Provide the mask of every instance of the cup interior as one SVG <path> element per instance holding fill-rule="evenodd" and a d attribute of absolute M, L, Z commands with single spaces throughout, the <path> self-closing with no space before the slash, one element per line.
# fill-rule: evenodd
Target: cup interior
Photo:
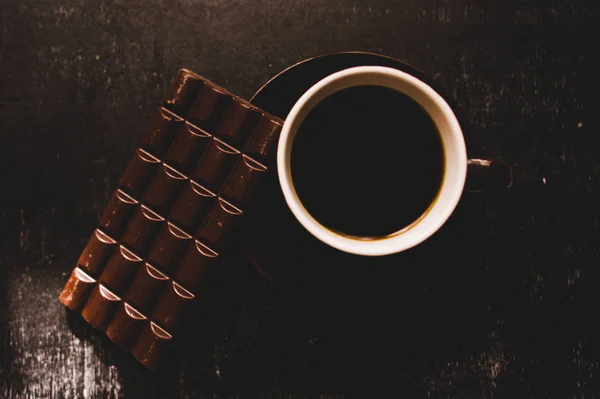
<path fill-rule="evenodd" d="M 311 87 L 296 103 L 288 115 L 284 123 L 278 145 L 277 162 L 280 185 L 288 206 L 299 222 L 312 234 L 325 243 L 340 250 L 358 255 L 377 256 L 400 252 L 418 244 L 437 231 L 454 210 L 463 191 L 466 176 L 467 162 L 465 143 L 459 123 L 451 108 L 443 98 L 427 84 L 409 74 L 392 68 L 373 66 L 363 66 L 346 69 L 328 76 Z M 311 215 L 303 205 L 294 187 L 291 170 L 291 156 L 294 140 L 301 124 L 313 108 L 327 97 L 343 89 L 363 85 L 380 86 L 396 90 L 410 97 L 427 112 L 435 124 L 440 135 L 444 156 L 444 174 L 437 196 L 423 215 L 412 223 L 388 235 L 379 237 L 359 237 L 342 234 L 323 225 Z"/>

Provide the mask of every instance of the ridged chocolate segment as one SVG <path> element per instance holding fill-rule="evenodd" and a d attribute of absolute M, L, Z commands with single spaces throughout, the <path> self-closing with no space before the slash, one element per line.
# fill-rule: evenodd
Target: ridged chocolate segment
<path fill-rule="evenodd" d="M 139 337 L 131 352 L 135 358 L 147 367 L 151 369 L 158 369 L 159 367 L 164 361 L 172 344 L 173 336 L 168 332 L 153 322 L 145 324 Z"/>
<path fill-rule="evenodd" d="M 277 146 L 278 139 L 282 124 L 281 122 L 267 115 L 262 115 L 264 116 L 260 119 L 251 136 L 244 147 L 244 153 L 262 162 L 267 162 L 274 158 Z"/>
<path fill-rule="evenodd" d="M 84 249 L 78 261 L 78 267 L 82 269 L 91 276 L 95 277 L 99 276 L 105 266 L 105 262 L 112 253 L 117 248 L 117 242 L 112 238 L 99 229 L 96 229 L 90 240 Z"/>
<path fill-rule="evenodd" d="M 138 269 L 143 265 L 143 259 L 132 252 L 122 245 L 121 245 L 118 250 L 114 251 L 100 277 L 98 281 L 108 288 L 117 295 L 121 296 L 124 295 L 131 282 L 137 273 Z"/>
<path fill-rule="evenodd" d="M 138 270 L 137 274 L 124 297 L 125 301 L 129 303 L 141 312 L 148 315 L 152 310 L 170 280 L 169 277 L 148 263 Z"/>
<path fill-rule="evenodd" d="M 154 178 L 145 193 L 142 199 L 142 203 L 157 213 L 164 214 L 168 212 L 176 199 L 181 188 L 187 179 L 187 177 L 168 165 L 164 164 L 157 171 Z"/>
<path fill-rule="evenodd" d="M 106 208 L 100 221 L 99 226 L 102 230 L 106 232 L 116 239 L 120 238 L 124 231 L 128 221 L 138 203 L 138 201 L 121 190 L 117 190 L 111 198 Z"/>
<path fill-rule="evenodd" d="M 154 156 L 161 157 L 165 154 L 179 129 L 184 124 L 184 120 L 176 114 L 163 107 L 156 113 L 141 143 L 141 147 Z"/>
<path fill-rule="evenodd" d="M 119 184 L 119 188 L 133 198 L 140 199 L 155 173 L 155 171 L 160 164 L 160 160 L 142 149 L 138 149 L 132 161 L 131 161 L 123 175 Z"/>
<path fill-rule="evenodd" d="M 189 174 L 200 158 L 210 142 L 212 136 L 205 131 L 187 122 L 186 121 L 179 130 L 168 151 L 164 158 L 164 162 L 172 166 L 182 172 Z"/>
<path fill-rule="evenodd" d="M 171 332 L 176 329 L 184 316 L 195 296 L 194 294 L 176 282 L 171 282 L 165 290 L 152 315 L 152 319 Z"/>
<path fill-rule="evenodd" d="M 135 343 L 145 324 L 147 324 L 147 317 L 130 305 L 125 302 L 121 302 L 116 312 L 114 317 L 106 331 L 108 337 L 119 346 L 127 350 L 129 350 Z"/>
<path fill-rule="evenodd" d="M 198 239 L 209 247 L 218 250 L 224 249 L 226 243 L 227 237 L 231 234 L 233 229 L 238 222 L 242 215 L 242 210 L 220 198 L 213 206 L 203 224 L 198 231 L 196 235 Z"/>
<path fill-rule="evenodd" d="M 225 116 L 215 131 L 215 136 L 233 146 L 239 146 L 246 142 L 262 115 L 258 109 L 248 104 L 240 102 L 233 102 L 228 108 Z"/>
<path fill-rule="evenodd" d="M 157 234 L 164 223 L 164 218 L 143 205 L 136 210 L 123 236 L 121 241 L 127 247 L 134 251 L 142 257 L 146 255 Z"/>
<path fill-rule="evenodd" d="M 221 191 L 220 196 L 228 201 L 240 206 L 244 206 L 249 203 L 255 191 L 258 187 L 267 170 L 266 166 L 243 154 L 239 159 L 229 176 L 227 181 Z"/>
<path fill-rule="evenodd" d="M 225 90 L 211 83 L 207 83 L 200 91 L 192 107 L 188 113 L 186 119 L 191 123 L 198 127 L 207 131 L 212 132 L 221 121 L 229 105 L 233 100 L 232 96 Z"/>
<path fill-rule="evenodd" d="M 95 286 L 96 280 L 77 267 L 73 271 L 62 292 L 59 299 L 65 306 L 74 311 L 80 311 L 85 304 L 92 290 Z"/>
<path fill-rule="evenodd" d="M 171 85 L 165 101 L 165 107 L 182 117 L 186 116 L 190 108 L 195 101 L 200 91 L 206 84 L 205 79 L 186 69 L 181 69 L 174 78 Z"/>
<path fill-rule="evenodd" d="M 174 225 L 167 223 L 162 229 L 148 256 L 149 262 L 164 271 L 171 272 L 176 268 L 187 247 L 192 241 L 192 236 L 188 234 Z"/>
<path fill-rule="evenodd" d="M 207 149 L 194 170 L 191 175 L 192 179 L 210 190 L 217 192 L 227 177 L 236 161 L 240 155 L 240 151 L 218 139 L 214 138 Z"/>
<path fill-rule="evenodd" d="M 216 194 L 208 190 L 199 184 L 193 181 L 189 181 L 184 186 L 179 198 L 169 214 L 168 219 L 174 224 L 187 232 L 196 231 L 202 221 L 205 217 L 216 198 Z"/>
<path fill-rule="evenodd" d="M 202 287 L 218 259 L 218 254 L 207 246 L 198 241 L 194 241 L 194 243 L 188 247 L 187 251 L 173 276 L 173 279 L 194 292 L 197 292 Z"/>
<path fill-rule="evenodd" d="M 114 313 L 121 299 L 115 294 L 102 284 L 97 284 L 93 290 L 87 302 L 82 311 L 82 317 L 93 327 L 100 330 L 105 330 L 111 320 Z"/>

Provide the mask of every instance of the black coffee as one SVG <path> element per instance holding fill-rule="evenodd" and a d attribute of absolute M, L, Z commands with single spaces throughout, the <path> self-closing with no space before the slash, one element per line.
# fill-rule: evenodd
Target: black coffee
<path fill-rule="evenodd" d="M 294 142 L 291 159 L 291 168 L 294 184 L 301 201 L 312 216 L 328 228 L 350 235 L 369 237 L 385 236 L 406 227 L 421 216 L 428 208 L 437 195 L 442 181 L 444 157 L 439 133 L 433 121 L 421 106 L 407 96 L 394 90 L 377 86 L 357 86 L 340 91 L 326 98 L 311 111 L 300 127 Z"/>

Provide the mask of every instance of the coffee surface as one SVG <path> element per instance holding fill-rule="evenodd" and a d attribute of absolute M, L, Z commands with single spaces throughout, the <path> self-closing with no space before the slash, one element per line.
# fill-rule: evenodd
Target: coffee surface
<path fill-rule="evenodd" d="M 409 225 L 424 213 L 437 196 L 443 176 L 444 157 L 440 135 L 432 119 L 423 108 L 408 96 L 392 89 L 376 86 L 359 86 L 341 90 L 325 99 L 310 112 L 301 125 L 294 141 L 291 158 L 292 178 L 300 199 L 307 210 L 314 218 L 326 227 L 348 235 L 368 237 L 379 237 L 393 233 Z"/>

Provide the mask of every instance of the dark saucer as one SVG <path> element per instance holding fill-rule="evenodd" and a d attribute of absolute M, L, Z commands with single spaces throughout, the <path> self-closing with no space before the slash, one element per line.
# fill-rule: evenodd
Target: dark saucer
<path fill-rule="evenodd" d="M 295 103 L 305 91 L 320 80 L 331 74 L 351 67 L 372 65 L 373 66 L 384 66 L 401 70 L 424 80 L 423 72 L 399 60 L 389 57 L 372 53 L 358 52 L 344 52 L 320 56 L 304 60 L 291 66 L 274 76 L 257 91 L 250 100 L 255 105 L 279 117 L 284 120 Z"/>
<path fill-rule="evenodd" d="M 267 183 L 267 187 L 252 209 L 253 213 L 248 215 L 247 230 L 243 240 L 244 252 L 258 270 L 274 283 L 292 293 L 315 292 L 316 287 L 326 290 L 334 283 L 339 291 L 347 283 L 352 286 L 363 281 L 365 273 L 388 274 L 389 278 L 411 281 L 403 290 L 407 292 L 420 291 L 438 278 L 438 267 L 415 267 L 406 265 L 409 259 L 416 257 L 420 264 L 429 262 L 421 255 L 444 236 L 443 230 L 425 244 L 405 253 L 383 257 L 363 257 L 342 253 L 323 244 L 303 229 L 288 209 L 282 196 L 276 174 L 272 173 Z M 255 93 L 250 102 L 284 119 L 299 97 L 314 84 L 332 73 L 355 66 L 374 65 L 395 68 L 427 81 L 421 71 L 399 60 L 371 53 L 349 52 L 320 56 L 297 63 L 275 76 Z M 396 288 L 403 284 L 397 281 Z M 453 251 L 446 248 L 448 255 Z"/>

